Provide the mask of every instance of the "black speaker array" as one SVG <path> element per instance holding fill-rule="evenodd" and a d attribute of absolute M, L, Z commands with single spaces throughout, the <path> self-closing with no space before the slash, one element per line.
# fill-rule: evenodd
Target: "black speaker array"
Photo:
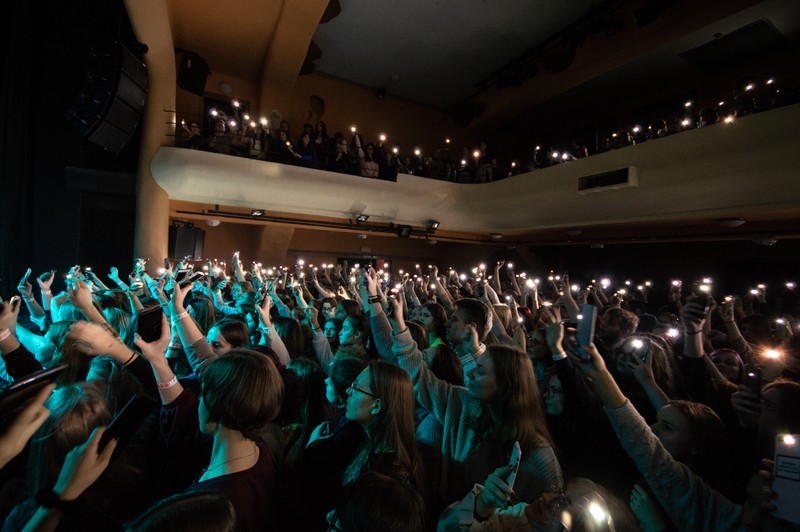
<path fill-rule="evenodd" d="M 66 116 L 86 140 L 116 154 L 130 141 L 142 117 L 147 96 L 147 68 L 143 61 L 121 43 L 115 42 L 107 45 L 94 45 L 89 50 L 89 59 L 85 75 L 85 82 L 74 105 L 68 109 Z"/>
<path fill-rule="evenodd" d="M 193 257 L 196 261 L 203 258 L 205 232 L 199 228 L 175 225 L 169 225 L 168 251 L 170 257 L 176 259 L 182 259 L 188 256 Z"/>

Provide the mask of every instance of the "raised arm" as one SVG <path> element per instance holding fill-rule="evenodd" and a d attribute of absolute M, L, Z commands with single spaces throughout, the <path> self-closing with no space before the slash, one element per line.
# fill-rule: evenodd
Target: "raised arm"
<path fill-rule="evenodd" d="M 284 343 L 274 328 L 271 320 L 270 309 L 271 306 L 269 297 L 265 297 L 261 305 L 256 306 L 259 316 L 259 328 L 262 337 L 261 340 L 262 344 L 272 348 L 278 357 L 281 363 L 285 365 L 289 363 L 291 358 Z"/>

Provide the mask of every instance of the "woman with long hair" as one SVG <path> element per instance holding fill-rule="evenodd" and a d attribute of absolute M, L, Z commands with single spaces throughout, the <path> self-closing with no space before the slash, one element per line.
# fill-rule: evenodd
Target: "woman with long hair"
<path fill-rule="evenodd" d="M 535 500 L 547 487 L 561 484 L 561 472 L 547 428 L 531 362 L 524 352 L 505 346 L 491 345 L 477 358 L 475 366 L 467 372 L 466 387 L 459 387 L 438 379 L 424 362 L 422 354 L 412 340 L 406 326 L 401 306 L 393 300 L 394 310 L 391 323 L 394 334 L 393 352 L 399 366 L 407 371 L 411 377 L 419 404 L 432 413 L 444 427 L 442 447 L 444 473 L 440 487 L 445 505 L 462 497 L 476 482 L 480 482 L 499 467 L 508 463 L 515 442 L 519 442 L 522 452 L 522 459 L 514 489 L 519 498 Z M 474 336 L 473 324 L 466 324 Z"/>

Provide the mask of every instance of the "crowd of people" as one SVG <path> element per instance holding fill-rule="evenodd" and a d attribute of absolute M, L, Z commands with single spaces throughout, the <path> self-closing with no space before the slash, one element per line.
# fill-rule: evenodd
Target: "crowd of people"
<path fill-rule="evenodd" d="M 549 142 L 546 146 L 538 139 L 525 139 L 534 147 L 525 154 L 502 153 L 498 156 L 483 143 L 451 149 L 450 138 L 434 150 L 424 150 L 415 144 L 405 148 L 398 144 L 389 144 L 384 133 L 377 134 L 374 141 L 366 142 L 353 125 L 347 133 L 339 131 L 329 135 L 325 122 L 304 123 L 300 132 L 294 135 L 287 120 L 282 120 L 277 128 L 269 129 L 267 119 L 252 120 L 235 104 L 232 117 L 216 109 L 208 122 L 211 133 L 204 134 L 199 121 L 182 122 L 182 147 L 197 149 L 385 180 L 396 180 L 399 173 L 460 183 L 484 183 L 572 161 L 592 155 L 647 142 L 692 129 L 730 122 L 741 117 L 798 102 L 798 88 L 790 86 L 779 86 L 773 78 L 758 83 L 749 82 L 724 96 L 701 102 L 688 100 L 644 113 L 640 122 L 621 127 L 593 131 L 591 138 L 582 137 Z"/>
<path fill-rule="evenodd" d="M 335 530 L 339 531 L 518 530 L 797 530 L 791 514 L 800 501 L 773 483 L 775 449 L 800 433 L 800 308 L 791 282 L 776 299 L 761 286 L 738 296 L 715 294 L 709 278 L 659 291 L 649 283 L 636 290 L 612 289 L 605 280 L 577 287 L 566 275 L 528 276 L 503 263 L 474 269 L 472 275 L 417 266 L 417 272 L 388 271 L 377 264 L 304 266 L 264 269 L 259 262 L 246 267 L 236 252 L 231 263 L 182 261 L 156 270 L 138 258 L 128 276 L 113 267 L 105 281 L 89 269 L 75 266 L 63 278 L 54 271 L 22 276 L 16 296 L 0 303 L 0 376 L 6 383 L 0 395 L 0 516 L 4 530 Z M 34 381 L 46 384 L 20 400 L 17 388 Z"/>

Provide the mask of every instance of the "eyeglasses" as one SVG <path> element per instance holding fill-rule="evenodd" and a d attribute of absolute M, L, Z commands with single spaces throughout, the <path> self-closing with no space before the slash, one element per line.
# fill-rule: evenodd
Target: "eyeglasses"
<path fill-rule="evenodd" d="M 357 391 L 361 393 L 377 399 L 379 399 L 379 396 L 367 391 L 357 387 L 355 381 L 353 381 L 350 386 L 349 389 L 349 395 L 351 395 L 353 390 Z"/>

